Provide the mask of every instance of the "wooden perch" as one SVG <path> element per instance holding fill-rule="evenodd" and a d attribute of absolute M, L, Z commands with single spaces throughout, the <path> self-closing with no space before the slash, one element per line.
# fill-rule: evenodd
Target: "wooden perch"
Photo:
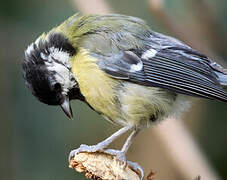
<path fill-rule="evenodd" d="M 81 173 L 85 173 L 85 177 L 89 179 L 100 180 L 139 180 L 142 178 L 141 177 L 140 173 L 134 170 L 129 165 L 125 165 L 121 162 L 114 156 L 104 153 L 100 152 L 96 152 L 92 153 L 83 152 L 76 155 L 70 162 L 69 167 L 74 169 L 78 172 Z"/>
<path fill-rule="evenodd" d="M 141 174 L 128 165 L 125 166 L 122 162 L 121 162 L 114 156 L 101 152 L 87 153 L 89 152 L 82 152 L 78 154 L 70 161 L 69 166 L 69 167 L 76 170 L 77 172 L 81 173 L 85 173 L 85 177 L 88 179 L 99 180 L 141 180 Z M 152 170 L 148 175 L 146 179 L 147 180 L 154 180 L 156 172 L 155 174 Z M 201 180 L 201 176 L 197 176 L 194 180 Z"/>

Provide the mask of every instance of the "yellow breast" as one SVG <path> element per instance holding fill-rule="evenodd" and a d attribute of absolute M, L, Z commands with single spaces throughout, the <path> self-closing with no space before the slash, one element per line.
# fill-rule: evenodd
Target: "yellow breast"
<path fill-rule="evenodd" d="M 109 119 L 118 124 L 125 125 L 146 126 L 150 126 L 152 118 L 159 118 L 166 115 L 170 112 L 173 105 L 175 95 L 174 97 L 170 92 L 162 90 L 158 88 L 148 87 L 124 81 L 119 80 L 109 77 L 106 73 L 99 69 L 98 65 L 96 64 L 97 60 L 93 57 L 90 56 L 86 50 L 80 50 L 74 58 L 72 66 L 72 71 L 76 78 L 78 82 L 81 92 L 86 99 L 87 102 L 98 112 L 102 114 Z"/>
<path fill-rule="evenodd" d="M 77 54 L 73 60 L 72 69 L 72 71 L 76 78 L 78 82 L 80 89 L 81 92 L 86 99 L 86 100 L 96 111 L 105 115 L 112 119 L 114 119 L 118 114 L 118 108 L 115 101 L 116 101 L 114 94 L 114 87 L 116 86 L 117 82 L 117 81 L 112 78 L 108 77 L 103 71 L 99 69 L 98 65 L 96 63 L 97 59 L 94 59 L 96 58 L 90 56 L 86 50 L 82 49 Z"/>

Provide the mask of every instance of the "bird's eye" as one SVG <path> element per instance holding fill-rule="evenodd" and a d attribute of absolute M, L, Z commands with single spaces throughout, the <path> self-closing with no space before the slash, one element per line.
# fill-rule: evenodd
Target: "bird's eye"
<path fill-rule="evenodd" d="M 54 90 L 58 92 L 59 92 L 63 89 L 62 88 L 60 83 L 55 83 L 54 86 Z"/>

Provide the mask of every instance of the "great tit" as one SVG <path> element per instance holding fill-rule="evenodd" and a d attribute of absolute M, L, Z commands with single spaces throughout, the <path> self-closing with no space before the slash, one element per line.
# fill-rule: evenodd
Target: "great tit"
<path fill-rule="evenodd" d="M 123 127 L 105 140 L 93 146 L 81 145 L 79 149 L 71 151 L 69 158 L 70 159 L 77 153 L 85 151 L 91 152 L 104 151 L 116 155 L 121 159 L 125 160 L 125 154 L 131 144 L 132 140 L 141 129 L 149 127 L 171 115 L 180 111 L 192 96 L 223 101 L 227 102 L 227 92 L 221 87 L 227 85 L 227 70 L 209 58 L 180 41 L 172 37 L 168 36 L 152 31 L 144 21 L 138 18 L 134 17 L 116 14 L 102 15 L 90 15 L 82 16 L 77 13 L 47 33 L 43 33 L 35 42 L 29 45 L 25 52 L 25 57 L 22 64 L 24 78 L 33 95 L 42 102 L 49 105 L 60 105 L 67 116 L 72 119 L 72 112 L 70 104 L 70 100 L 78 99 L 86 103 L 95 111 L 101 115 L 106 119 Z M 107 146 L 122 134 L 132 129 L 132 132 L 120 151 L 106 150 Z"/>

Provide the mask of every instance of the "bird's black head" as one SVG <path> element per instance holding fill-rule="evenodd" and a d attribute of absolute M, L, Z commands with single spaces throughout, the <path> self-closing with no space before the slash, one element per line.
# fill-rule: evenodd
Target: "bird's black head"
<path fill-rule="evenodd" d="M 69 101 L 73 99 L 79 98 L 78 99 L 82 98 L 77 82 L 71 70 L 72 65 L 71 63 L 71 59 L 76 52 L 76 50 L 71 44 L 65 36 L 59 33 L 53 33 L 49 35 L 43 35 L 30 45 L 25 52 L 25 56 L 24 60 L 22 64 L 24 78 L 29 89 L 31 89 L 33 95 L 39 99 L 40 101 L 49 105 L 60 105 L 68 117 L 72 118 L 72 113 Z"/>

